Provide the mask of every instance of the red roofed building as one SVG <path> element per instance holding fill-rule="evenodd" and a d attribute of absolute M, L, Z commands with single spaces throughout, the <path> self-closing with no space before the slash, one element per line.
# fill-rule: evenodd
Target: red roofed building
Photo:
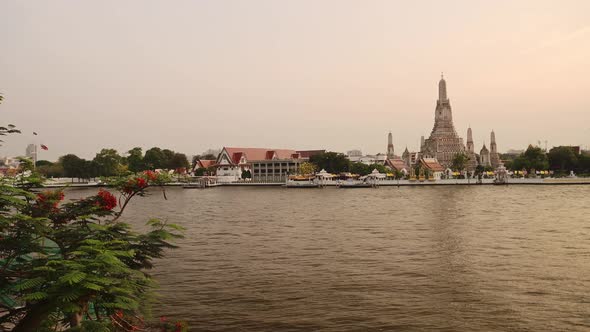
<path fill-rule="evenodd" d="M 193 168 L 193 173 L 196 172 L 201 169 L 206 170 L 211 167 L 214 167 L 216 163 L 216 160 L 208 160 L 202 159 L 204 160 L 198 159 L 197 159 L 195 164 Z"/>
<path fill-rule="evenodd" d="M 421 158 L 418 164 L 426 170 L 428 170 L 431 175 L 436 179 L 440 179 L 443 174 L 445 170 L 444 166 L 441 165 L 436 158 Z"/>
<path fill-rule="evenodd" d="M 404 160 L 403 160 L 399 158 L 395 158 L 393 159 L 386 159 L 385 164 L 385 166 L 393 171 L 398 171 L 403 173 L 406 174 L 409 172 L 409 167 Z"/>
<path fill-rule="evenodd" d="M 293 174 L 297 172 L 300 163 L 304 161 L 301 156 L 301 154 L 294 150 L 284 149 L 248 148 L 224 147 L 216 160 L 217 176 L 219 182 L 234 182 L 240 180 L 242 176 L 242 172 L 250 171 L 251 177 L 253 181 L 269 182 L 281 182 L 285 181 L 288 174 Z"/>

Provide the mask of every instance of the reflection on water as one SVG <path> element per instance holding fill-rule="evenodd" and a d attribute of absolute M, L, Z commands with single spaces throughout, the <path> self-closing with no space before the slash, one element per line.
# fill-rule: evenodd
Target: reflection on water
<path fill-rule="evenodd" d="M 155 314 L 188 320 L 194 331 L 382 331 L 401 330 L 493 331 L 502 330 L 531 331 L 567 330 L 587 331 L 590 327 L 590 247 L 589 186 L 491 187 L 462 187 L 392 188 L 345 190 L 332 188 L 301 190 L 278 188 L 216 188 L 204 190 L 170 189 L 168 202 L 156 195 L 135 201 L 126 218 L 139 228 L 150 217 L 160 217 L 187 227 L 186 238 L 180 241 L 180 248 L 170 252 L 167 258 L 158 262 L 155 275 L 160 284 L 163 304 L 155 309 Z"/>

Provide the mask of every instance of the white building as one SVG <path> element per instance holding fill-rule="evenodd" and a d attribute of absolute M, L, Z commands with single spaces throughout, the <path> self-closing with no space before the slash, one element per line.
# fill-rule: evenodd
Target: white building
<path fill-rule="evenodd" d="M 33 164 L 36 164 L 37 160 L 37 145 L 35 144 L 29 144 L 26 149 L 25 156 L 30 159 L 32 160 Z"/>
<path fill-rule="evenodd" d="M 242 172 L 248 172 L 253 181 L 270 182 L 281 182 L 285 181 L 288 175 L 297 173 L 300 164 L 306 160 L 302 158 L 300 153 L 294 150 L 282 149 L 250 148 L 244 148 L 224 147 L 218 157 L 215 165 L 218 182 L 225 183 L 239 181 L 242 177 Z"/>

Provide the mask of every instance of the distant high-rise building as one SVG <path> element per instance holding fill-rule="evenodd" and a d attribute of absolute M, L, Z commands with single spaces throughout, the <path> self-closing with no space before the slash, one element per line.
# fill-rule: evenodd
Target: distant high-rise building
<path fill-rule="evenodd" d="M 37 160 L 37 145 L 35 144 L 29 144 L 26 149 L 25 156 L 30 159 L 32 160 L 33 164 L 36 164 Z"/>
<path fill-rule="evenodd" d="M 387 154 L 387 158 L 394 158 L 394 150 L 392 134 L 393 133 L 389 132 L 388 137 Z"/>
<path fill-rule="evenodd" d="M 453 159 L 457 153 L 462 153 L 465 149 L 462 138 L 457 133 L 453 125 L 452 112 L 450 101 L 447 96 L 446 82 L 442 76 L 439 82 L 439 96 L 435 111 L 435 123 L 429 138 L 425 140 L 421 148 L 423 157 L 436 158 L 440 164 L 446 167 L 451 167 Z"/>

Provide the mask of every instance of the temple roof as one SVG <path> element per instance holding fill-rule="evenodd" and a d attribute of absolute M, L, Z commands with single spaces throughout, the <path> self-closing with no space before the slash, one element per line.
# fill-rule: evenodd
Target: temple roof
<path fill-rule="evenodd" d="M 436 158 L 423 158 L 419 161 L 421 162 L 423 166 L 432 171 L 437 172 L 441 172 L 445 170 L 445 168 L 440 164 Z"/>

